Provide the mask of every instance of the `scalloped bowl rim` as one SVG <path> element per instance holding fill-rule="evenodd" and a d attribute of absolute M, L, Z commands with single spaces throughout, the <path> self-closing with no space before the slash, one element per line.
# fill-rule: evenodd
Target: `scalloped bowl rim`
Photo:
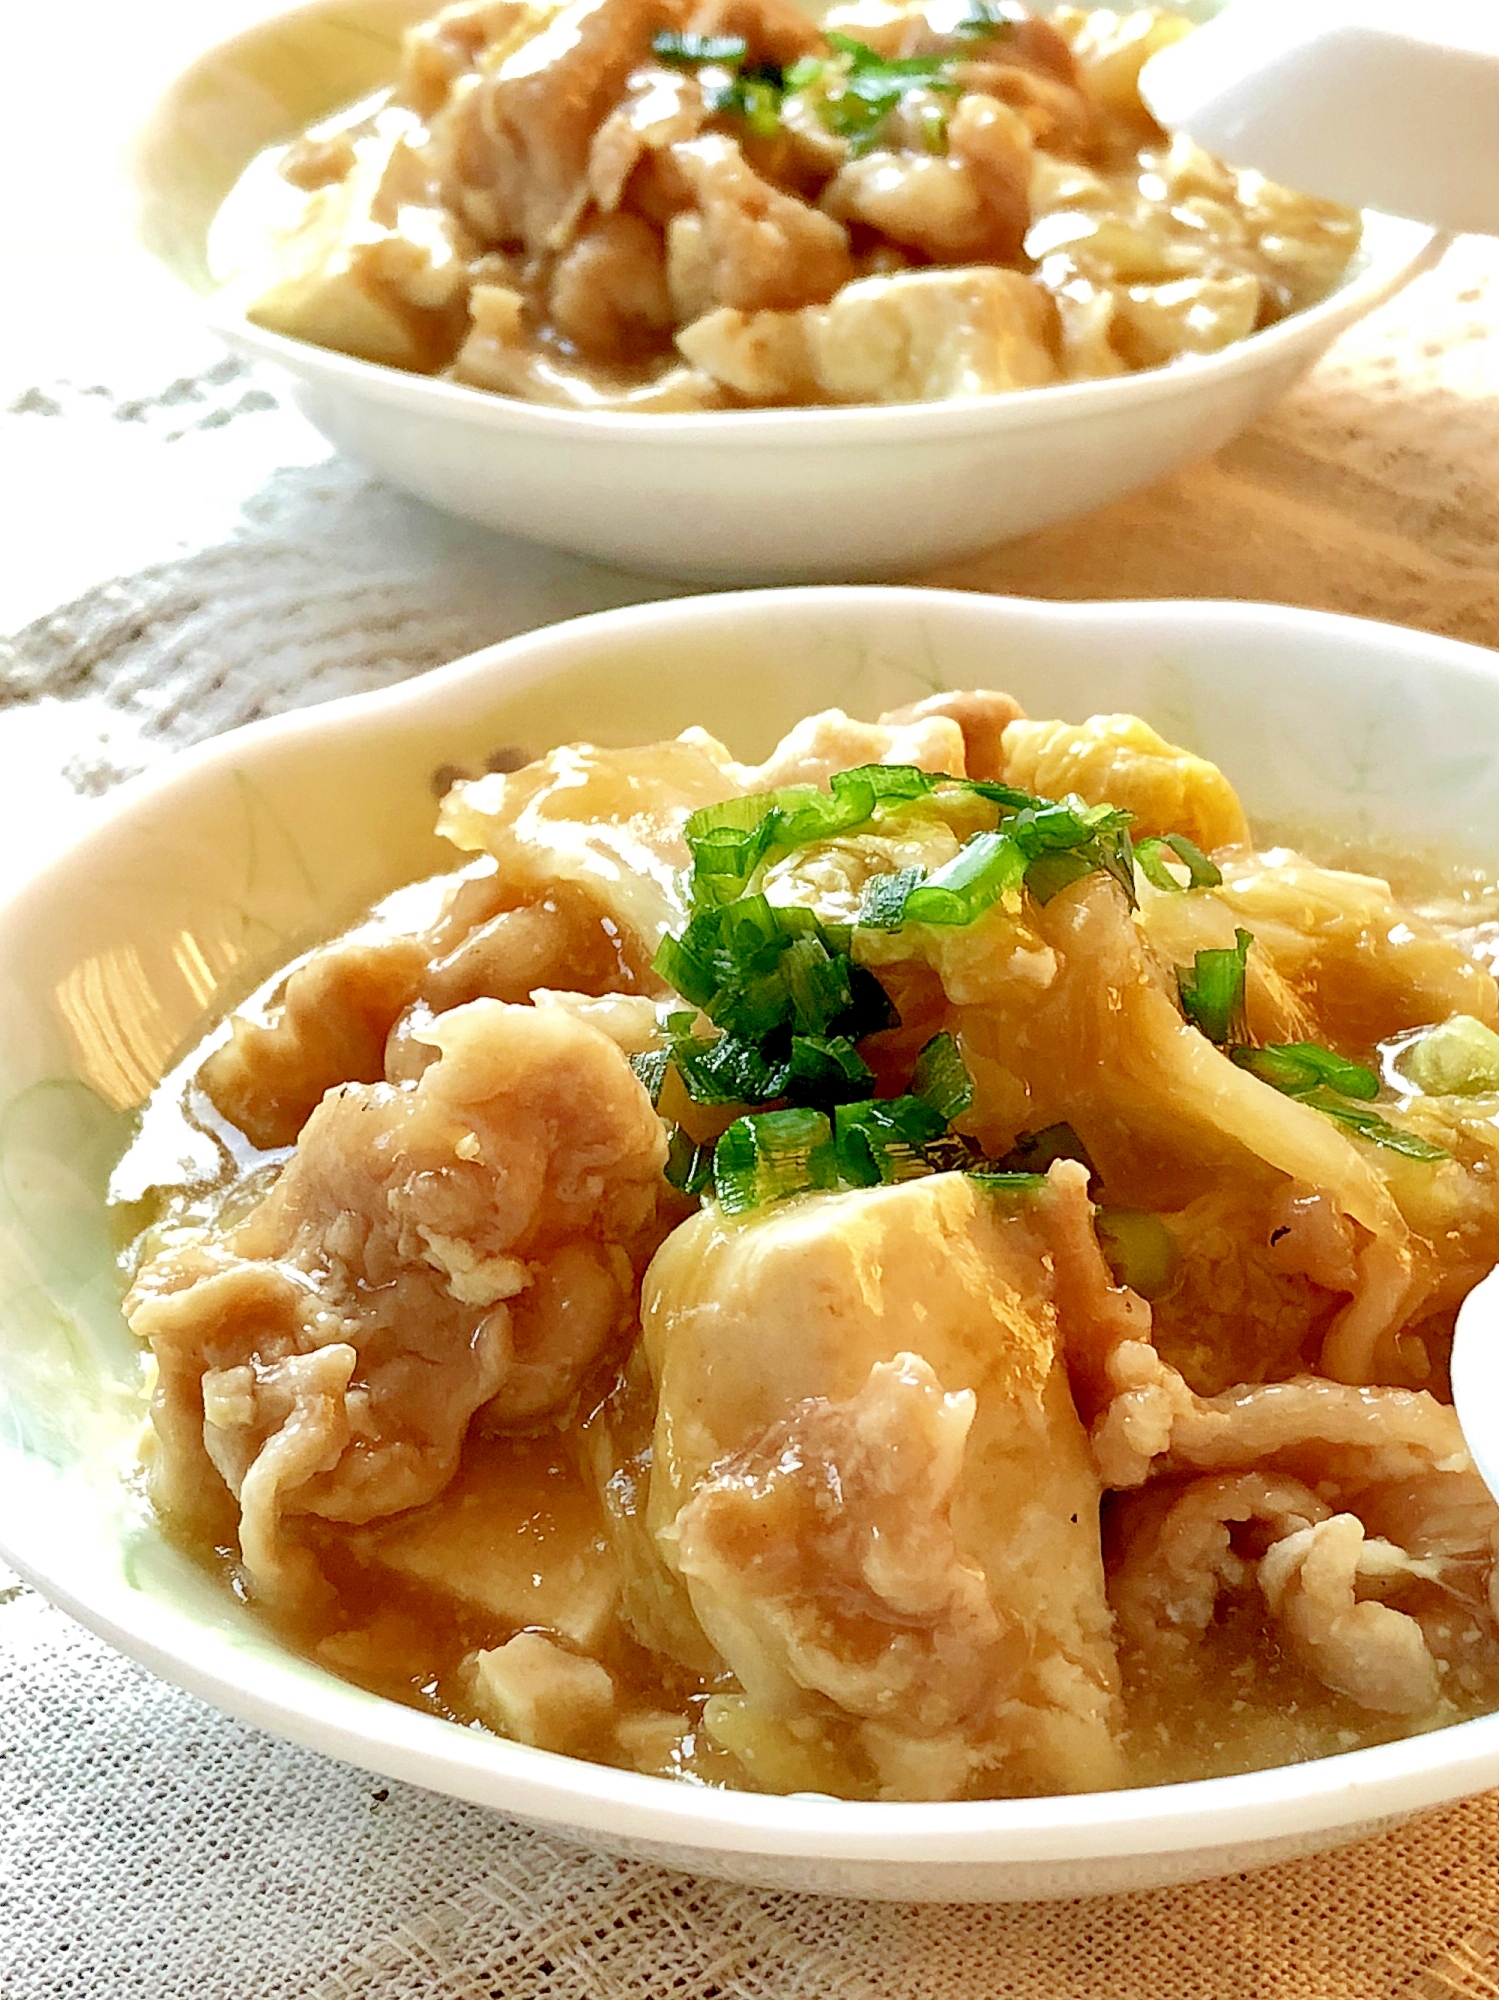
<path fill-rule="evenodd" d="M 362 1767 L 588 1837 L 666 1845 L 711 1867 L 714 1854 L 872 1864 L 993 1865 L 1241 1849 L 1248 1843 L 1359 1828 L 1499 1784 L 1499 1712 L 1380 1746 L 1233 1776 L 1110 1792 L 950 1803 L 874 1803 L 703 1789 L 536 1750 L 401 1706 L 325 1675 L 293 1680 L 297 1657 L 286 1648 L 254 1670 L 205 1623 L 161 1599 L 130 1597 L 136 1615 L 94 1602 L 29 1555 L 24 1520 L 0 1509 L 0 1556 L 79 1621 L 164 1678 L 243 1720 Z M 391 728 L 481 688 L 534 686 L 565 666 L 576 635 L 637 634 L 663 622 L 712 631 L 730 606 L 785 599 L 829 611 L 872 599 L 915 599 L 935 615 L 992 616 L 997 628 L 1029 621 L 1090 628 L 1106 641 L 1109 628 L 1259 632 L 1275 644 L 1315 635 L 1396 663 L 1499 684 L 1499 654 L 1459 641 L 1335 614 L 1213 600 L 1068 604 L 984 597 L 962 592 L 831 585 L 694 597 L 601 612 L 507 640 L 412 681 L 257 722 L 174 757 L 165 769 L 129 782 L 83 835 L 0 903 L 0 941 L 36 898 L 65 893 L 70 879 L 107 853 L 117 825 L 169 817 L 174 797 L 223 767 L 275 757 L 280 745 L 335 735 L 355 717 Z M 11 1449 L 0 1441 L 0 1494 Z"/>

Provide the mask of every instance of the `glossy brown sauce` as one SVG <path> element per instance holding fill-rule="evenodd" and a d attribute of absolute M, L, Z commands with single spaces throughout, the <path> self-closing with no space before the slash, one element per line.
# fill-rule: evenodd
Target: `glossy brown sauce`
<path fill-rule="evenodd" d="M 354 1528 L 305 1517 L 298 1531 L 332 1586 L 326 1600 L 296 1618 L 256 1611 L 293 1650 L 373 1693 L 461 1723 L 475 1723 L 461 1668 L 464 1660 L 523 1631 L 545 1631 L 609 1669 L 629 1720 L 612 1740 L 579 1746 L 596 1758 L 703 1784 L 745 1785 L 745 1772 L 700 1727 L 704 1704 L 734 1687 L 673 1666 L 632 1638 L 619 1615 L 619 1562 L 611 1550 L 611 1525 L 638 1523 L 639 1491 L 620 1455 L 628 1423 L 604 1444 L 602 1405 L 629 1403 L 628 1355 L 618 1352 L 589 1385 L 565 1431 L 549 1426 L 528 1437 L 470 1435 L 459 1472 L 441 1497 L 404 1515 Z M 1372 1713 L 1335 1693 L 1287 1656 L 1255 1602 L 1227 1597 L 1179 1677 L 1122 1649 L 1127 1783 L 1144 1785 L 1230 1774 L 1333 1754 L 1410 1734 L 1408 1719 Z M 220 1115 L 193 1080 L 206 1054 L 224 1039 L 221 1025 L 164 1080 L 143 1114 L 139 1135 L 114 1177 L 112 1214 L 127 1273 L 177 1231 L 232 1217 L 262 1195 L 290 1148 L 259 1152 Z M 1329 864 L 1374 870 L 1482 963 L 1499 962 L 1499 886 L 1479 871 L 1344 849 Z M 1499 1653 L 1490 1645 L 1484 1665 L 1450 1673 L 1433 1727 L 1499 1707 Z M 1192 1377 L 1192 1328 L 1173 1321 L 1168 1300 L 1156 1313 L 1160 1350 Z M 194 1558 L 235 1584 L 235 1548 L 187 1543 Z M 1446 1394 L 1443 1334 L 1433 1342 L 1431 1387 Z M 649 1414 L 635 1413 L 634 1446 L 648 1451 Z M 257 996 L 268 999 L 287 975 L 283 969 Z M 1104 1500 L 1105 1543 L 1117 1496 Z M 1454 1626 L 1469 1617 L 1454 1604 Z"/>

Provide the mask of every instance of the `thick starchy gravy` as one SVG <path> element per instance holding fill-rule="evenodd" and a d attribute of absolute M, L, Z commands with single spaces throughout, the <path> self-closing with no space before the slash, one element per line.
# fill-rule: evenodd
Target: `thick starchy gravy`
<path fill-rule="evenodd" d="M 1489 965 L 1499 895 L 1469 870 L 1356 871 L 1257 846 L 1227 777 L 1128 716 L 1033 722 L 1001 694 L 941 695 L 872 724 L 811 716 L 753 768 L 700 731 L 632 752 L 569 746 L 519 770 L 455 784 L 439 824 L 469 861 L 281 971 L 161 1086 L 115 1179 L 133 1325 L 151 1357 L 150 1491 L 162 1521 L 300 1651 L 366 1688 L 543 1747 L 697 1783 L 880 1799 L 1022 1796 L 1220 1775 L 1383 1741 L 1499 1707 L 1493 1568 L 1499 1513 L 1473 1470 L 1451 1407 L 1446 1368 L 1456 1306 L 1499 1257 L 1499 996 Z"/>
<path fill-rule="evenodd" d="M 1055 9 L 1048 19 L 1011 0 L 848 0 L 816 22 L 781 0 L 458 0 L 407 35 L 396 85 L 252 164 L 215 225 L 211 262 L 249 318 L 276 331 L 373 360 L 530 400 L 579 408 L 674 412 L 755 406 L 922 402 L 1110 376 L 1214 352 L 1325 296 L 1343 276 L 1360 242 L 1357 215 L 1230 168 L 1154 125 L 1136 86 L 1143 62 L 1189 29 L 1172 11 Z"/>

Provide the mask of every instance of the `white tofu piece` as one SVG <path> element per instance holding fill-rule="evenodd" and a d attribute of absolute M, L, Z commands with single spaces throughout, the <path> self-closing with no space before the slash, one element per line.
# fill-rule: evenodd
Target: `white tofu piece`
<path fill-rule="evenodd" d="M 468 285 L 467 246 L 459 241 L 459 229 L 437 200 L 415 149 L 426 133 L 411 113 L 388 107 L 351 135 L 353 163 L 343 179 L 303 192 L 271 186 L 269 172 L 254 177 L 262 199 L 259 231 L 252 228 L 252 177 L 247 175 L 232 224 L 239 242 L 228 252 L 225 225 L 219 224 L 215 264 L 236 259 L 229 291 L 252 321 L 273 331 L 396 367 L 430 372 L 450 359 L 463 332 Z"/>
<path fill-rule="evenodd" d="M 882 403 L 935 401 L 1045 385 L 1059 378 L 1050 338 L 1054 308 L 1044 293 L 1022 274 L 990 266 L 912 271 L 860 280 L 844 287 L 827 306 L 805 313 L 811 358 L 821 391 L 832 401 Z"/>
<path fill-rule="evenodd" d="M 480 1613 L 498 1628 L 547 1628 L 583 1651 L 592 1651 L 605 1639 L 615 1614 L 621 1580 L 595 1499 L 568 1470 L 549 1465 L 540 1452 L 517 1457 L 493 1448 L 478 1455 L 439 1501 L 393 1523 L 359 1531 L 352 1537 L 365 1564 L 452 1597 L 464 1611 Z"/>
<path fill-rule="evenodd" d="M 466 1665 L 470 1700 L 479 1719 L 499 1734 L 531 1746 L 565 1753 L 592 1747 L 610 1730 L 616 1696 L 610 1674 L 596 1662 L 573 1655 L 539 1633 L 522 1632 L 497 1649 L 477 1652 Z"/>
<path fill-rule="evenodd" d="M 848 1193 L 803 1196 L 730 1220 L 712 1205 L 675 1231 L 651 1263 L 642 1297 L 645 1349 L 660 1393 L 648 1512 L 665 1558 L 684 1577 L 697 1619 L 745 1690 L 745 1711 L 709 1723 L 724 1747 L 746 1747 L 762 1780 L 820 1763 L 834 1776 L 791 1788 L 840 1790 L 845 1759 L 875 1768 L 883 1797 L 956 1797 L 1000 1783 L 1021 1791 L 1089 1788 L 1119 1782 L 1117 1673 L 1100 1549 L 1100 1481 L 1067 1383 L 1062 1297 L 1078 1338 L 1107 1306 L 1110 1282 L 1093 1235 L 1085 1172 L 1068 1162 L 1044 1189 L 1015 1204 L 956 1173 Z"/>

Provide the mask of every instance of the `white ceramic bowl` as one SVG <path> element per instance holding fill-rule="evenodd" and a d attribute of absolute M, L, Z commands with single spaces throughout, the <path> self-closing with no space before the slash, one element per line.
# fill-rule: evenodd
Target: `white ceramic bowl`
<path fill-rule="evenodd" d="M 655 573 L 723 583 L 907 574 L 1093 509 L 1223 445 L 1278 397 L 1346 327 L 1384 300 L 1436 254 L 1437 240 L 1422 226 L 1370 214 L 1363 248 L 1347 278 L 1326 301 L 1215 355 L 1144 374 L 943 404 L 665 415 L 575 412 L 534 405 L 387 368 L 265 331 L 215 302 L 205 254 L 208 227 L 221 200 L 255 153 L 391 80 L 401 26 L 432 9 L 427 0 L 321 0 L 255 27 L 202 57 L 174 84 L 150 121 L 136 153 L 141 235 L 146 245 L 203 300 L 210 321 L 234 350 L 286 373 L 298 406 L 335 445 L 385 478 L 448 511 L 547 544 Z"/>
<path fill-rule="evenodd" d="M 651 739 L 698 720 L 753 757 L 806 709 L 837 703 L 865 716 L 946 685 L 1004 685 L 1038 714 L 1131 708 L 1227 767 L 1263 830 L 1318 824 L 1331 833 L 1398 838 L 1499 864 L 1499 655 L 1408 631 L 1298 611 L 1214 604 L 1056 606 L 947 593 L 848 588 L 695 599 L 605 613 L 520 638 L 403 686 L 255 725 L 178 759 L 165 774 L 123 792 L 107 819 L 0 909 L 0 1535 L 6 1558 L 72 1613 L 149 1667 L 237 1715 L 362 1766 L 558 1828 L 587 1843 L 774 1887 L 899 1898 L 987 1900 L 1119 1891 L 1237 1870 L 1333 1845 L 1417 1809 L 1499 1783 L 1499 1715 L 1385 1747 L 1230 1779 L 1102 1795 L 1009 1802 L 878 1806 L 701 1790 L 536 1752 L 375 1698 L 288 1654 L 227 1593 L 162 1540 L 127 1482 L 140 1412 L 138 1356 L 122 1321 L 101 1193 L 143 1095 L 216 1013 L 303 944 L 340 926 L 372 897 L 441 863 L 430 774 L 504 744 L 536 751 L 582 734 L 612 744 Z"/>

